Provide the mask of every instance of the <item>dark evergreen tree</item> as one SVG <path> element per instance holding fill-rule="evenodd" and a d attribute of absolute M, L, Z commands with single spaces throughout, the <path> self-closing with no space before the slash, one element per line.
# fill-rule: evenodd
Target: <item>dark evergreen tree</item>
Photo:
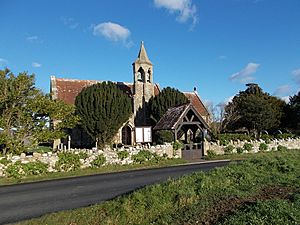
<path fill-rule="evenodd" d="M 81 125 L 85 130 L 96 142 L 100 147 L 106 144 L 110 144 L 113 138 L 116 134 L 118 130 L 129 118 L 132 113 L 132 102 L 131 98 L 120 89 L 118 87 L 115 83 L 109 82 L 103 82 L 88 87 L 82 90 L 82 92 L 77 96 L 75 101 L 76 109 L 77 114 L 81 117 Z"/>
<path fill-rule="evenodd" d="M 298 133 L 300 133 L 300 91 L 295 95 L 290 97 L 290 101 L 286 108 L 286 116 L 285 121 L 286 127 L 291 128 Z"/>
<path fill-rule="evenodd" d="M 183 93 L 176 89 L 168 87 L 166 87 L 156 96 L 151 98 L 148 103 L 149 109 L 150 118 L 153 125 L 156 124 L 159 120 L 165 113 L 170 107 L 178 106 L 190 102 L 187 98 Z"/>
<path fill-rule="evenodd" d="M 282 119 L 285 102 L 277 98 L 266 93 L 256 84 L 247 84 L 248 88 L 235 96 L 232 101 L 225 108 L 225 119 L 224 124 L 227 124 L 227 130 L 236 130 L 242 128 L 246 128 L 250 132 L 257 134 L 263 130 L 267 130 L 276 129 L 280 127 Z"/>

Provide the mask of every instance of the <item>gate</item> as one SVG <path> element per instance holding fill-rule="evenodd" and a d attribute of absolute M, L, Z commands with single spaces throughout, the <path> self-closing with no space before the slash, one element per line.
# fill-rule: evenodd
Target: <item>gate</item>
<path fill-rule="evenodd" d="M 203 144 L 201 143 L 193 143 L 191 144 L 185 144 L 183 149 L 182 150 L 182 158 L 186 160 L 197 160 L 202 158 L 203 156 Z"/>

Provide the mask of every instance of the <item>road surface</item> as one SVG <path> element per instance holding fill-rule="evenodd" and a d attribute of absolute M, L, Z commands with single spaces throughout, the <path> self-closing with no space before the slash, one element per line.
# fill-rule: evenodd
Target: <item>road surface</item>
<path fill-rule="evenodd" d="M 6 186 L 0 186 L 0 224 L 10 223 L 41 216 L 42 215 L 53 212 L 83 207 L 102 202 L 113 198 L 117 196 L 131 192 L 136 189 L 148 185 L 165 181 L 169 178 L 176 178 L 197 171 L 207 171 L 216 167 L 227 165 L 229 161 L 218 161 L 220 162 L 200 163 L 196 163 L 163 168 L 149 169 L 145 169 L 105 174 L 94 175 L 56 180 Z"/>

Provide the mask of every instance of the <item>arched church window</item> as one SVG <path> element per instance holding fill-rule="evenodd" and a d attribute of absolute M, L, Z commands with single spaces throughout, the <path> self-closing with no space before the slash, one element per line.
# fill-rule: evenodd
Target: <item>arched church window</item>
<path fill-rule="evenodd" d="M 146 81 L 149 82 L 150 82 L 151 70 L 149 69 L 146 75 Z"/>
<path fill-rule="evenodd" d="M 145 73 L 143 69 L 141 68 L 140 67 L 137 73 L 137 80 L 143 82 L 144 80 Z"/>
<path fill-rule="evenodd" d="M 138 81 L 142 81 L 142 77 L 140 72 L 137 72 L 137 79 Z"/>

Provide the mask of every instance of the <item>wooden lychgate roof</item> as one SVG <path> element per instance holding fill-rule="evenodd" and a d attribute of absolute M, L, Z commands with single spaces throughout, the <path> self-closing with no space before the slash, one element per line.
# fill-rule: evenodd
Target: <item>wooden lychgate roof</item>
<path fill-rule="evenodd" d="M 205 129 L 209 129 L 208 125 L 195 108 L 192 103 L 187 103 L 189 104 L 186 104 L 170 108 L 167 111 L 159 121 L 153 129 L 156 130 L 175 130 L 182 126 L 183 125 L 195 125 L 200 126 Z"/>

